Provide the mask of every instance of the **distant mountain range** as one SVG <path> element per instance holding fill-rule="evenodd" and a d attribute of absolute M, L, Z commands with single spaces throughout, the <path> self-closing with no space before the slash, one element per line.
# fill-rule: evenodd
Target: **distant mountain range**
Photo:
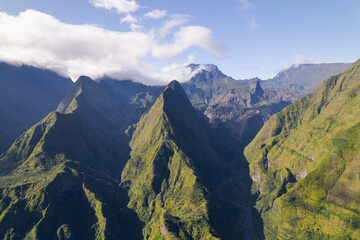
<path fill-rule="evenodd" d="M 285 99 L 295 100 L 298 98 L 306 95 L 313 91 L 318 85 L 326 79 L 332 76 L 337 75 L 344 72 L 351 67 L 353 63 L 322 63 L 320 64 L 306 64 L 294 65 L 288 69 L 280 72 L 272 79 L 267 80 L 260 83 L 264 89 L 273 89 L 277 90 L 278 94 L 281 93 Z"/>
<path fill-rule="evenodd" d="M 239 142 L 245 147 L 255 136 L 263 125 L 265 121 L 291 103 L 315 89 L 323 80 L 333 75 L 339 74 L 347 70 L 353 64 L 337 63 L 331 64 L 310 64 L 295 66 L 281 72 L 272 79 L 263 81 L 257 78 L 249 80 L 236 80 L 223 74 L 215 65 L 206 65 L 192 64 L 188 66 L 196 73 L 189 81 L 182 84 L 192 104 L 202 112 L 216 128 L 227 128 Z"/>
<path fill-rule="evenodd" d="M 71 87 L 67 87 L 68 80 L 48 71 L 25 66 L 19 67 L 4 65 L 4 69 L 14 70 L 7 78 L 0 78 L 2 89 L 9 96 L 23 85 L 35 84 L 22 90 L 30 97 L 32 109 L 42 108 L 47 99 L 62 95 L 55 106 L 42 116 L 34 114 L 30 116 L 36 123 L 16 139 L 7 151 L 0 156 L 0 238 L 9 239 L 237 239 L 290 238 L 298 236 L 322 237 L 343 236 L 357 237 L 356 195 L 350 195 L 353 189 L 357 195 L 356 159 L 351 154 L 356 154 L 356 128 L 359 115 L 357 109 L 359 83 L 358 62 L 342 75 L 332 77 L 320 85 L 315 92 L 288 106 L 293 101 L 311 88 L 302 81 L 304 88 L 290 86 L 301 73 L 301 65 L 295 72 L 267 83 L 258 79 L 239 81 L 225 75 L 216 66 L 191 64 L 192 78 L 181 84 L 174 80 L 165 87 L 148 86 L 138 83 L 103 78 L 96 82 L 85 76 L 79 78 Z M 13 110 L 14 114 L 2 115 L 7 123 L 16 122 L 18 101 L 26 102 L 25 97 L 13 100 L 9 97 L 6 104 L 0 107 L 0 112 Z M 343 235 L 329 232 L 329 226 L 334 223 L 326 220 L 326 216 L 337 216 L 340 223 L 348 229 Z M 308 83 L 327 77 L 328 70 L 310 71 L 308 65 L 305 69 Z M 295 226 L 307 226 L 306 219 L 322 222 L 307 229 Z M 323 65 L 340 74 L 342 64 Z M 294 210 L 312 218 L 292 218 Z M 55 91 L 57 85 L 63 82 L 67 90 Z M 27 128 L 24 122 L 17 122 L 16 129 Z M 51 82 L 52 76 L 55 83 L 38 84 L 39 80 Z M 13 79 L 16 88 L 11 88 L 8 79 Z M 304 191 L 309 185 L 314 191 Z M 342 159 L 339 164 L 331 158 Z M 323 189 L 332 192 L 325 196 Z M 312 216 L 314 212 L 319 213 L 319 218 Z M 37 92 L 46 92 L 49 96 L 44 96 Z M 313 178 L 324 179 L 317 183 Z M 304 207 L 304 201 L 309 205 L 309 209 Z M 341 170 L 348 172 L 342 177 Z M 278 209 L 285 213 L 279 216 Z M 31 79 L 25 84 L 23 79 Z M 316 170 L 322 167 L 327 171 Z M 26 69 L 24 76 L 21 69 Z"/>

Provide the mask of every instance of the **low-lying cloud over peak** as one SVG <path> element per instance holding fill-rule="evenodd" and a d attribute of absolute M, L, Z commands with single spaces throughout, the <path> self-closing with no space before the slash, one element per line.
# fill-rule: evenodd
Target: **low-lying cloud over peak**
<path fill-rule="evenodd" d="M 0 13 L 0 61 L 29 64 L 33 66 L 51 69 L 65 76 L 69 76 L 74 80 L 83 75 L 87 75 L 94 79 L 107 75 L 119 79 L 129 79 L 150 84 L 159 83 L 172 80 L 158 72 L 154 72 L 155 67 L 144 62 L 144 58 L 164 59 L 173 57 L 183 53 L 191 47 L 199 47 L 218 57 L 224 56 L 225 45 L 213 36 L 211 30 L 202 26 L 184 26 L 174 31 L 173 39 L 169 42 L 156 37 L 156 31 L 132 31 L 126 32 L 110 31 L 95 25 L 77 25 L 64 23 L 49 15 L 35 10 L 27 10 L 14 17 L 6 13 Z"/>

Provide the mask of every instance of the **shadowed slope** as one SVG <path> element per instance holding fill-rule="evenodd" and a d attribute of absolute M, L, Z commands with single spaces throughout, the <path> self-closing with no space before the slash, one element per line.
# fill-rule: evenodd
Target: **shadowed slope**
<path fill-rule="evenodd" d="M 13 141 L 34 124 L 39 121 L 52 111 L 54 111 L 63 97 L 64 97 L 73 84 L 69 78 L 64 78 L 53 72 L 24 65 L 20 66 L 16 66 L 0 62 L 0 154 L 10 147 Z"/>
<path fill-rule="evenodd" d="M 119 187 L 119 180 L 123 166 L 128 158 L 130 150 L 127 146 L 130 139 L 127 134 L 128 127 L 136 123 L 151 102 L 152 98 L 146 100 L 146 96 L 151 95 L 153 89 L 141 85 L 107 80 L 99 84 L 94 82 L 88 78 L 83 77 L 77 81 L 68 95 L 58 107 L 63 113 L 53 112 L 18 138 L 12 146 L 0 159 L 0 238 L 27 239 L 140 239 L 142 224 L 132 210 L 126 207 L 128 200 L 126 191 Z M 125 87 L 138 88 L 129 95 L 125 96 L 115 91 L 122 89 L 129 94 Z"/>

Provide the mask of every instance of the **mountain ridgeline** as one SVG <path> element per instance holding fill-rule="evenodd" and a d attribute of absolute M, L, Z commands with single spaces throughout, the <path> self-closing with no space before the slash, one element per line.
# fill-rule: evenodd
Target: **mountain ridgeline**
<path fill-rule="evenodd" d="M 256 206 L 263 216 L 265 231 L 265 236 L 269 239 L 360 239 L 360 210 L 359 206 L 360 192 L 360 177 L 359 173 L 360 143 L 360 61 L 358 61 L 348 70 L 342 74 L 331 77 L 325 81 L 312 93 L 302 98 L 275 115 L 268 121 L 250 144 L 245 148 L 245 154 L 250 164 L 250 172 L 254 183 L 253 190 L 261 193 Z"/>
<path fill-rule="evenodd" d="M 78 78 L 66 95 L 61 89 L 62 101 L 58 100 L 57 109 L 41 119 L 26 131 L 0 157 L 0 238 L 5 239 L 243 239 L 297 239 L 359 238 L 360 218 L 358 214 L 359 184 L 358 154 L 359 144 L 359 61 L 343 74 L 332 77 L 324 82 L 311 94 L 292 104 L 296 97 L 289 97 L 292 93 L 299 96 L 313 87 L 288 87 L 300 74 L 298 70 L 305 69 L 307 80 L 326 78 L 328 73 L 323 68 L 341 71 L 340 64 L 317 66 L 318 71 L 310 71 L 311 66 L 301 66 L 292 74 L 281 75 L 267 84 L 259 79 L 237 81 L 225 75 L 214 65 L 189 65 L 194 74 L 186 83 L 171 82 L 165 87 L 148 86 L 130 81 L 120 81 L 104 78 L 96 82 L 85 76 Z M 52 89 L 46 85 L 41 88 L 35 84 L 31 93 Z M 9 122 L 16 115 L 1 115 Z M 32 70 L 42 76 L 44 70 Z M 29 83 L 35 81 L 30 72 Z M 27 128 L 27 124 L 19 123 L 22 128 Z M 18 73 L 7 79 L 18 78 Z M 10 103 L 17 101 L 8 99 Z"/>
<path fill-rule="evenodd" d="M 264 91 L 261 86 L 260 80 L 252 81 L 239 81 L 225 75 L 214 65 L 205 65 L 205 70 L 202 65 L 193 64 L 189 66 L 196 73 L 189 81 L 182 84 L 183 87 L 193 105 L 202 112 L 214 128 L 223 129 L 227 129 L 239 141 L 241 145 L 245 147 L 256 134 L 268 118 L 282 109 L 290 103 L 290 101 L 275 100 L 270 98 L 271 91 Z"/>
<path fill-rule="evenodd" d="M 236 148 L 235 144 L 222 148 L 221 138 L 214 139 L 213 132 L 199 113 L 192 106 L 180 84 L 175 81 L 171 82 L 159 96 L 159 88 L 149 87 L 139 84 L 106 80 L 97 83 L 86 77 L 81 77 L 59 105 L 57 112 L 53 112 L 18 138 L 6 153 L 0 157 L 0 178 L 1 200 L 0 237 L 7 239 L 106 239 L 159 239 L 203 239 L 240 239 L 245 235 L 243 230 L 235 228 L 236 223 L 244 218 L 244 208 L 227 206 L 223 199 L 229 199 L 230 194 L 225 192 L 219 198 L 217 189 L 225 182 L 238 176 L 229 165 L 241 160 L 234 159 Z M 230 197 L 241 202 L 248 194 L 238 193 Z M 237 189 L 247 189 L 242 182 L 234 183 Z M 248 233 L 256 237 L 262 234 L 251 228 Z M 24 219 L 26 224 L 17 224 L 18 219 Z M 231 134 L 222 137 L 231 141 Z M 140 119 L 141 115 L 147 111 L 152 104 L 151 109 Z M 132 134 L 134 126 L 138 121 L 136 131 Z M 229 154 L 224 148 L 231 149 Z"/>
<path fill-rule="evenodd" d="M 60 104 L 57 112 L 53 112 L 32 127 L 17 139 L 7 152 L 0 159 L 0 213 L 0 238 L 9 239 L 141 239 L 142 224 L 133 210 L 127 208 L 128 199 L 126 191 L 119 186 L 122 169 L 129 157 L 130 149 L 128 145 L 130 128 L 138 121 L 142 113 L 148 109 L 150 103 L 155 100 L 161 89 L 125 82 L 106 80 L 97 83 L 86 77 L 81 77 L 73 86 L 69 93 Z"/>
<path fill-rule="evenodd" d="M 262 81 L 262 85 L 264 89 L 275 90 L 276 92 L 275 96 L 280 96 L 285 99 L 289 99 L 293 101 L 310 93 L 322 82 L 326 79 L 332 76 L 337 75 L 344 72 L 351 67 L 353 63 L 321 63 L 317 64 L 306 64 L 294 65 L 287 69 L 280 72 L 272 79 Z"/>

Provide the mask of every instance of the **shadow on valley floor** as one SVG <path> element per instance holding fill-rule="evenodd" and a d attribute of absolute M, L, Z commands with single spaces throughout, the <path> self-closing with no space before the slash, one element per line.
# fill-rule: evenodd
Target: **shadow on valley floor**
<path fill-rule="evenodd" d="M 222 239 L 234 240 L 239 239 L 251 240 L 264 239 L 263 222 L 259 213 L 255 207 L 257 196 L 251 193 L 251 189 L 253 182 L 249 174 L 249 165 L 243 153 L 243 144 L 241 144 L 229 135 L 224 129 L 220 130 L 219 129 L 212 133 L 212 138 L 215 144 L 215 149 L 221 158 L 225 160 L 226 164 L 226 173 L 212 190 L 215 195 L 215 200 L 220 207 L 219 211 L 221 211 L 224 218 L 217 218 L 221 223 L 218 229 Z M 224 231 L 221 229 L 227 229 Z"/>

